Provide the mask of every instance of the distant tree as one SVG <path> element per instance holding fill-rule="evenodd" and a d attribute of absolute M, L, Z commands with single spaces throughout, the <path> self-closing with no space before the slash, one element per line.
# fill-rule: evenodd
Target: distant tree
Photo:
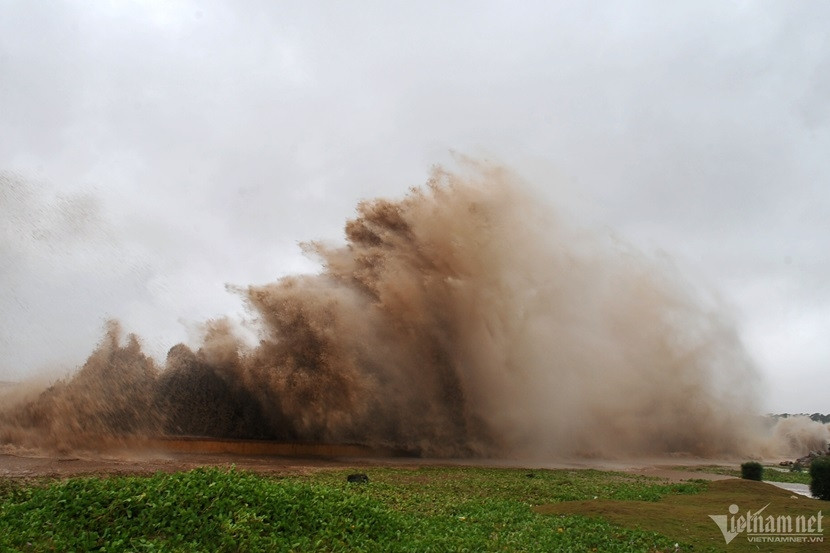
<path fill-rule="evenodd" d="M 790 417 L 799 416 L 803 416 L 807 417 L 816 422 L 823 424 L 830 424 L 830 414 L 814 413 L 810 415 L 803 413 L 794 414 L 786 413 L 781 413 L 777 414 L 769 414 L 766 416 L 770 419 L 778 420 L 779 419 L 786 419 Z"/>

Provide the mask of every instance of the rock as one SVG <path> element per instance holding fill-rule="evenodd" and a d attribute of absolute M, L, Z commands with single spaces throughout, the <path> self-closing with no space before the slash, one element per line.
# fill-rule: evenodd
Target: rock
<path fill-rule="evenodd" d="M 365 484 L 369 482 L 368 475 L 360 473 L 354 473 L 356 474 L 351 474 L 347 476 L 347 481 L 350 483 L 356 483 Z"/>

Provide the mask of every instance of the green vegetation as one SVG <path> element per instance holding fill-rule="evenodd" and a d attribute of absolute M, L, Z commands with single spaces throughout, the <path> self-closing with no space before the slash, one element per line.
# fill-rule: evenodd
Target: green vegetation
<path fill-rule="evenodd" d="M 384 537 L 385 527 L 395 527 L 388 514 L 378 510 L 375 504 L 362 498 L 321 488 L 289 482 L 273 485 L 253 475 L 215 470 L 197 470 L 192 472 L 143 478 L 79 478 L 46 486 L 18 490 L 0 506 L 0 550 L 43 551 L 167 551 L 237 550 L 241 547 L 252 550 L 332 548 L 336 545 L 357 547 L 356 537 L 368 545 Z"/>
<path fill-rule="evenodd" d="M 749 480 L 761 481 L 762 479 L 764 470 L 762 465 L 757 462 L 752 461 L 741 464 L 741 478 Z"/>
<path fill-rule="evenodd" d="M 24 484 L 15 480 L 9 479 L 4 479 L 0 478 L 0 503 L 8 498 L 19 497 L 23 490 Z"/>
<path fill-rule="evenodd" d="M 830 501 L 830 457 L 824 456 L 812 460 L 809 472 L 811 478 L 810 489 L 812 494 L 819 499 Z"/>
<path fill-rule="evenodd" d="M 726 514 L 730 503 L 753 509 L 767 504 L 776 514 L 815 515 L 817 501 L 792 499 L 791 493 L 761 483 L 736 479 L 714 482 L 697 480 L 680 483 L 622 473 L 587 470 L 525 470 L 458 467 L 396 468 L 354 468 L 268 478 L 232 469 L 209 468 L 167 475 L 89 478 L 21 483 L 0 478 L 0 551 L 299 551 L 590 551 L 631 552 L 722 551 L 724 539 L 708 515 Z M 819 551 L 825 544 L 776 544 L 776 551 Z M 345 477 L 357 470 L 368 474 L 369 484 L 349 484 Z M 755 545 L 738 538 L 729 545 L 729 551 L 749 551 Z"/>
<path fill-rule="evenodd" d="M 536 508 L 537 512 L 544 513 L 554 517 L 580 515 L 597 517 L 625 528 L 634 528 L 674 537 L 680 545 L 679 551 L 741 553 L 745 552 L 766 551 L 799 553 L 827 551 L 827 544 L 819 541 L 790 542 L 759 544 L 748 541 L 743 533 L 727 545 L 722 535 L 708 515 L 729 515 L 729 505 L 739 505 L 740 513 L 766 507 L 764 513 L 768 515 L 796 517 L 801 516 L 808 518 L 815 515 L 823 507 L 821 502 L 807 498 L 794 499 L 792 493 L 757 481 L 738 479 L 729 479 L 711 482 L 705 492 L 692 495 L 668 495 L 657 502 L 632 502 L 608 500 L 562 502 Z M 828 538 L 825 524 L 823 538 Z"/>
<path fill-rule="evenodd" d="M 766 467 L 764 471 L 763 478 L 764 481 L 777 482 L 784 482 L 804 484 L 809 484 L 810 479 L 808 473 L 802 470 L 797 470 L 793 471 L 788 469 L 784 470 L 779 470 L 773 467 Z"/>
<path fill-rule="evenodd" d="M 612 500 L 648 503 L 669 495 L 697 493 L 707 488 L 703 482 L 672 484 L 639 476 L 595 471 L 536 471 L 532 478 L 521 470 L 459 468 L 365 469 L 371 481 L 368 485 L 347 484 L 346 475 L 354 471 L 326 471 L 303 477 L 268 478 L 234 470 L 198 469 L 191 472 L 140 477 L 77 478 L 26 486 L 3 484 L 0 500 L 0 551 L 515 551 L 674 551 L 675 538 L 634 528 L 624 528 L 599 518 L 574 515 L 552 518 L 532 511 L 534 505 L 571 500 Z"/>

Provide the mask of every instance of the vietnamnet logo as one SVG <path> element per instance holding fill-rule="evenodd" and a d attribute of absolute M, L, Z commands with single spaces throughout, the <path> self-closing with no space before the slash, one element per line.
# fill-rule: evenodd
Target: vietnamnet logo
<path fill-rule="evenodd" d="M 733 504 L 728 507 L 729 515 L 708 515 L 719 527 L 727 544 L 739 535 L 745 533 L 748 542 L 765 543 L 808 543 L 823 542 L 823 516 L 820 510 L 814 516 L 800 515 L 775 515 L 765 512 L 769 504 L 756 511 L 749 510 L 741 514 L 738 505 Z"/>

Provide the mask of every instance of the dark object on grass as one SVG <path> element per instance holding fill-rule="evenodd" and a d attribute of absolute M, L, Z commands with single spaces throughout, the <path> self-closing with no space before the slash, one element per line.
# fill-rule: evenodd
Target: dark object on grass
<path fill-rule="evenodd" d="M 528 478 L 533 478 L 535 477 L 535 473 L 531 472 L 529 473 L 527 473 L 526 476 Z"/>
<path fill-rule="evenodd" d="M 811 477 L 810 490 L 813 496 L 826 501 L 830 501 L 830 456 L 825 456 L 814 459 L 810 465 L 809 473 Z"/>
<path fill-rule="evenodd" d="M 351 483 L 357 483 L 364 484 L 369 482 L 369 477 L 365 474 L 358 473 L 354 474 L 347 475 L 347 481 Z"/>
<path fill-rule="evenodd" d="M 763 466 L 757 462 L 752 461 L 750 462 L 746 462 L 741 465 L 741 477 L 744 479 L 760 481 L 762 480 L 763 470 Z"/>

